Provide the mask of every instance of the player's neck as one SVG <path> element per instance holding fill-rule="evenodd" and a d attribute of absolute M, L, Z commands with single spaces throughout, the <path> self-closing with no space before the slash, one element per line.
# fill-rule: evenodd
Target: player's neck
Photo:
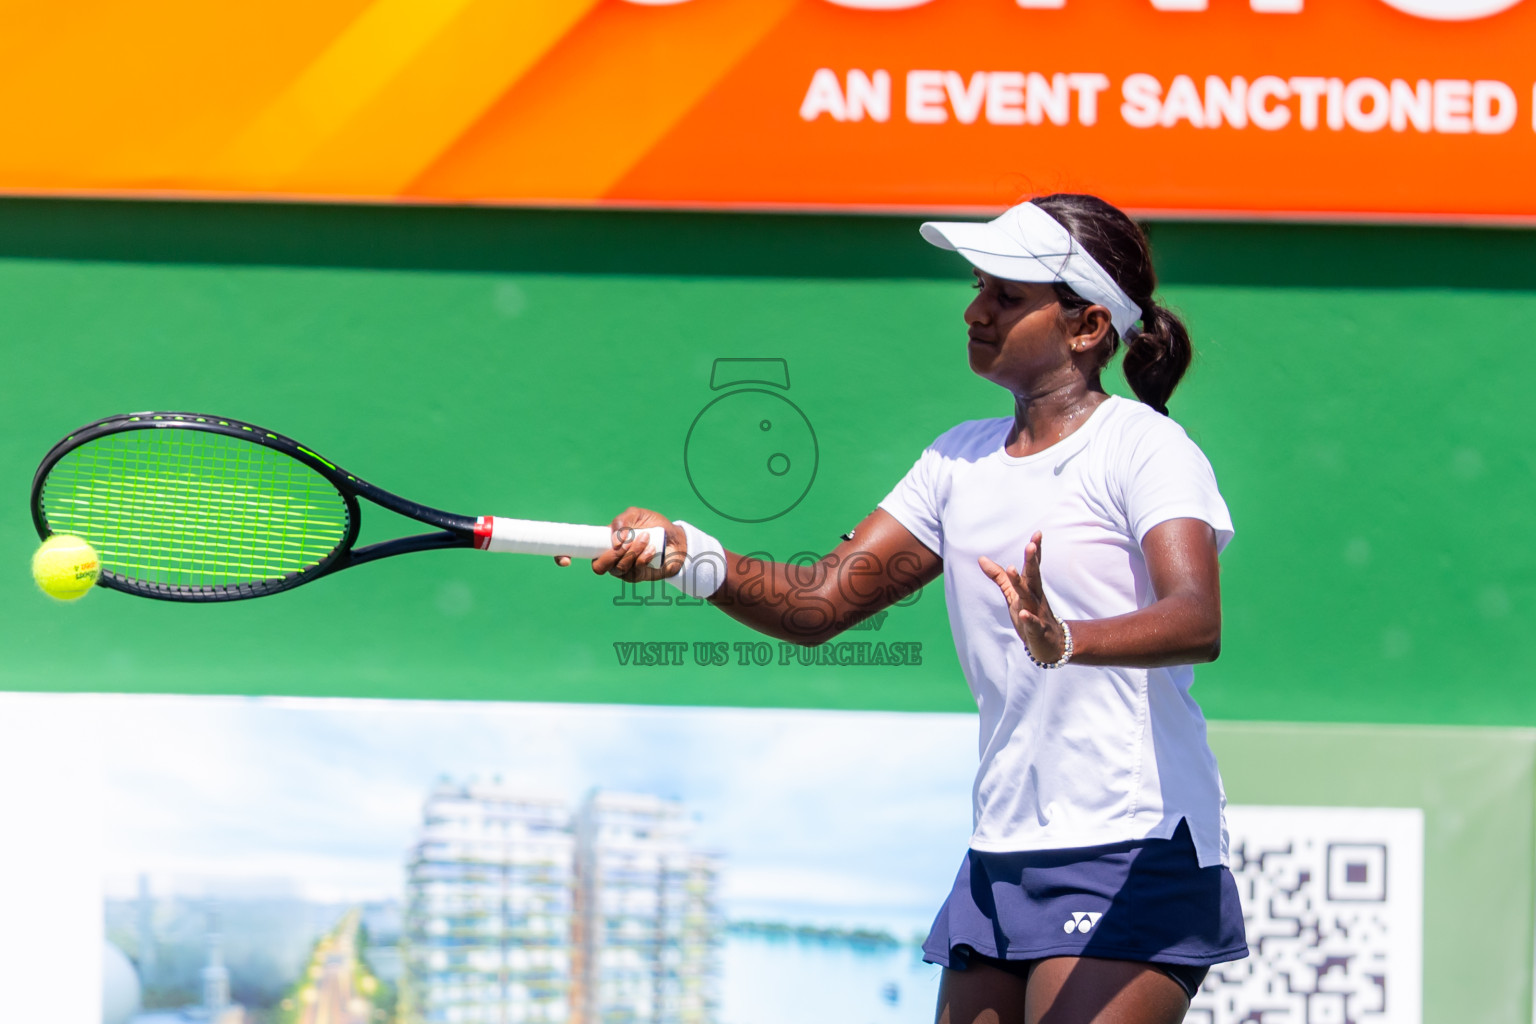
<path fill-rule="evenodd" d="M 1015 457 L 1028 456 L 1048 448 L 1069 436 L 1083 425 L 1095 409 L 1109 397 L 1096 382 L 1090 383 L 1079 380 L 1041 393 L 1015 395 L 1014 425 L 1005 448 L 1008 454 Z"/>

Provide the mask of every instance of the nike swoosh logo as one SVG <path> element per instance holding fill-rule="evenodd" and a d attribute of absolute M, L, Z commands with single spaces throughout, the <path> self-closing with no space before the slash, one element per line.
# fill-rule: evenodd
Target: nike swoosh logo
<path fill-rule="evenodd" d="M 1063 471 L 1067 464 L 1083 452 L 1087 447 L 1085 446 L 1068 455 L 1055 465 L 1054 474 L 1059 476 Z"/>

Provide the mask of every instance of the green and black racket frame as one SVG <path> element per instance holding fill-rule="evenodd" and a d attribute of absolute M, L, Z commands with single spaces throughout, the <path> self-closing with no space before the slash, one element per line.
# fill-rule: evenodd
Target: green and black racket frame
<path fill-rule="evenodd" d="M 233 601 L 280 593 L 348 567 L 412 552 L 450 548 L 588 558 L 612 549 L 614 534 L 610 527 L 455 514 L 407 500 L 359 478 L 291 438 L 240 420 L 187 412 L 144 412 L 106 417 L 77 429 L 49 450 L 34 476 L 30 497 L 33 521 L 41 539 L 57 533 L 80 535 L 96 549 L 103 565 L 99 585 L 141 597 L 184 602 Z M 354 548 L 362 524 L 359 498 L 431 527 L 435 530 Z M 648 535 L 659 567 L 665 541 L 660 527 L 638 532 Z"/>

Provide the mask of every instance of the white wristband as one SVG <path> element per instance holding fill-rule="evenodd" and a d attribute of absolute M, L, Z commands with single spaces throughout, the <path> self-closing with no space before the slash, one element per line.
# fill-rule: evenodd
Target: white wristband
<path fill-rule="evenodd" d="M 715 538 L 685 522 L 678 520 L 675 524 L 682 528 L 685 534 L 686 554 L 683 566 L 677 574 L 665 577 L 666 581 L 691 597 L 708 598 L 722 586 L 726 577 L 726 560 L 724 548 Z"/>

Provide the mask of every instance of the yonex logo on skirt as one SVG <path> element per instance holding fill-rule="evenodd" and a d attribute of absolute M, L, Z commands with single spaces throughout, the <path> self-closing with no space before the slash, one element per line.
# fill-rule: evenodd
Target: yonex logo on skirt
<path fill-rule="evenodd" d="M 1098 921 L 1103 915 L 1097 912 L 1074 912 L 1071 919 L 1065 922 L 1063 926 L 1063 931 L 1069 933 L 1076 931 L 1080 933 L 1087 933 Z"/>

